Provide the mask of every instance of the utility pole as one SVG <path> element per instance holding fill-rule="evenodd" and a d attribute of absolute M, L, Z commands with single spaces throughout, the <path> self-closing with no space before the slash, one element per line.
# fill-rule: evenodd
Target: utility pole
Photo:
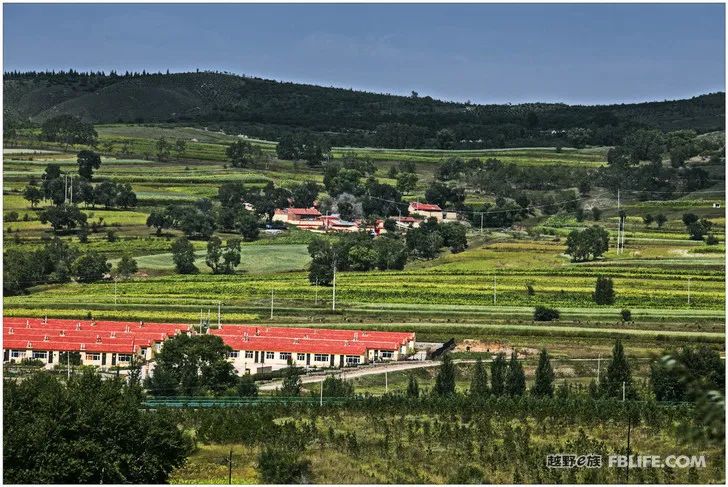
<path fill-rule="evenodd" d="M 66 351 L 67 355 L 67 381 L 70 381 L 70 351 Z"/>
<path fill-rule="evenodd" d="M 494 272 L 493 279 L 493 303 L 495 306 L 497 299 L 497 285 L 496 276 Z"/>
<path fill-rule="evenodd" d="M 318 303 L 318 278 L 316 278 L 315 281 L 315 304 L 317 307 Z"/>
<path fill-rule="evenodd" d="M 601 358 L 601 354 L 600 353 L 598 357 L 598 361 L 597 380 L 597 384 L 600 384 L 600 372 Z"/>
<path fill-rule="evenodd" d="M 334 260 L 333 279 L 332 300 L 332 311 L 336 311 L 336 263 Z"/>
<path fill-rule="evenodd" d="M 687 301 L 688 307 L 690 307 L 691 301 L 691 277 L 688 277 L 688 294 Z"/>
<path fill-rule="evenodd" d="M 273 319 L 274 305 L 274 292 L 275 291 L 271 290 L 271 305 L 270 314 L 270 318 Z"/>
<path fill-rule="evenodd" d="M 221 301 L 218 301 L 218 309 L 217 320 L 218 328 L 220 328 L 221 324 Z"/>
<path fill-rule="evenodd" d="M 231 447 L 229 452 L 228 461 L 228 485 L 232 485 L 231 479 L 232 473 L 232 447 Z"/>
<path fill-rule="evenodd" d="M 483 232 L 483 228 L 484 216 L 482 212 L 480 214 L 480 233 L 482 237 Z"/>
<path fill-rule="evenodd" d="M 622 401 L 624 402 L 626 399 L 626 383 L 627 382 L 623 381 L 622 394 Z"/>
<path fill-rule="evenodd" d="M 117 281 L 118 280 L 114 279 L 114 301 L 115 309 L 116 311 L 117 303 Z"/>
<path fill-rule="evenodd" d="M 385 369 L 385 393 L 389 392 L 388 391 L 388 373 Z"/>
<path fill-rule="evenodd" d="M 322 378 L 320 385 L 320 405 L 322 408 L 323 404 L 323 390 L 324 378 Z"/>

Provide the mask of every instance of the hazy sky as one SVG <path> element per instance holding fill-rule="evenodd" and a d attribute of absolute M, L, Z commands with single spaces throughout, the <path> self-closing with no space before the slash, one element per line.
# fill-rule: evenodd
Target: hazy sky
<path fill-rule="evenodd" d="M 412 90 L 441 99 L 493 103 L 540 101 L 592 104 L 682 98 L 725 89 L 725 16 L 723 4 L 683 5 L 670 4 L 614 5 L 375 5 L 174 5 L 4 4 L 4 70 L 40 70 L 44 69 L 181 71 L 211 69 L 283 80 L 407 95 Z"/>

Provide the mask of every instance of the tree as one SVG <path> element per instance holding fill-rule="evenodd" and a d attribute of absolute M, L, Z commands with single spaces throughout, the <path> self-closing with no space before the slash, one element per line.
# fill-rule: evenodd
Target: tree
<path fill-rule="evenodd" d="M 630 322 L 632 319 L 631 311 L 628 309 L 622 309 L 620 313 L 620 316 L 623 323 L 626 322 Z"/>
<path fill-rule="evenodd" d="M 410 374 L 408 379 L 407 392 L 407 397 L 412 398 L 419 398 L 419 387 L 417 379 L 414 374 Z"/>
<path fill-rule="evenodd" d="M 126 279 L 137 272 L 138 266 L 136 260 L 132 258 L 129 254 L 124 254 L 121 258 L 117 264 L 116 273 Z"/>
<path fill-rule="evenodd" d="M 186 237 L 180 237 L 173 242 L 171 249 L 173 255 L 173 259 L 177 273 L 182 274 L 190 274 L 197 273 L 199 269 L 194 265 L 195 259 L 194 248 L 193 246 Z"/>
<path fill-rule="evenodd" d="M 502 353 L 497 354 L 495 358 L 491 363 L 491 393 L 495 396 L 502 396 L 505 392 L 505 384 L 507 368 L 507 363 L 505 358 L 505 354 L 501 352 Z"/>
<path fill-rule="evenodd" d="M 404 194 L 407 194 L 412 192 L 416 189 L 418 180 L 417 174 L 413 173 L 406 173 L 402 172 L 404 173 L 399 173 L 396 177 L 397 182 L 396 185 L 397 190 Z"/>
<path fill-rule="evenodd" d="M 222 242 L 219 237 L 213 236 L 207 243 L 206 265 L 211 268 L 214 275 L 220 273 L 220 261 L 222 257 Z"/>
<path fill-rule="evenodd" d="M 549 321 L 558 320 L 560 317 L 560 312 L 556 309 L 550 308 L 543 306 L 535 306 L 533 317 L 534 321 Z"/>
<path fill-rule="evenodd" d="M 599 305 L 613 305 L 615 300 L 615 295 L 612 278 L 603 276 L 598 276 L 596 281 L 595 290 L 593 294 L 594 302 Z"/>
<path fill-rule="evenodd" d="M 449 396 L 455 394 L 455 378 L 456 372 L 454 364 L 449 354 L 446 353 L 443 357 L 442 363 L 437 374 L 433 391 L 437 396 Z"/>
<path fill-rule="evenodd" d="M 187 142 L 183 139 L 177 139 L 175 142 L 175 149 L 174 147 L 177 157 L 178 161 L 186 151 L 187 146 Z"/>
<path fill-rule="evenodd" d="M 470 395 L 474 397 L 482 398 L 488 395 L 488 377 L 482 360 L 478 357 L 474 366 L 470 387 Z"/>
<path fill-rule="evenodd" d="M 162 230 L 170 227 L 172 222 L 170 217 L 167 212 L 159 209 L 153 209 L 147 219 L 146 224 L 148 227 L 152 227 L 156 228 L 156 234 L 158 237 L 161 236 Z"/>
<path fill-rule="evenodd" d="M 660 213 L 655 216 L 655 221 L 658 227 L 659 228 L 660 228 L 667 222 L 667 218 L 664 214 Z"/>
<path fill-rule="evenodd" d="M 232 349 L 226 345 L 219 336 L 206 334 L 200 335 L 179 334 L 164 341 L 161 350 L 155 356 L 156 365 L 153 374 L 146 384 L 152 394 L 157 395 L 188 395 L 221 394 L 226 392 L 228 388 L 237 387 L 238 379 L 232 363 L 228 362 L 228 356 Z M 164 381 L 157 382 L 155 378 L 158 373 L 162 374 Z M 171 382 L 175 387 L 171 390 L 165 390 Z"/>
<path fill-rule="evenodd" d="M 172 144 L 163 136 L 158 139 L 156 146 L 156 156 L 159 161 L 165 161 L 169 159 L 172 147 Z"/>
<path fill-rule="evenodd" d="M 712 222 L 706 219 L 701 219 L 687 225 L 687 230 L 690 236 L 690 240 L 703 240 L 704 236 L 709 233 L 712 227 Z"/>
<path fill-rule="evenodd" d="M 92 370 L 85 370 L 66 381 L 48 372 L 38 372 L 20 381 L 6 379 L 3 389 L 4 426 L 3 481 L 10 484 L 118 484 L 122 483 L 145 484 L 166 484 L 173 470 L 183 465 L 193 446 L 191 440 L 176 424 L 176 419 L 169 415 L 150 413 L 143 409 L 140 396 L 132 386 L 117 378 L 103 378 Z"/>
<path fill-rule="evenodd" d="M 633 387 L 630 364 L 627 359 L 620 339 L 616 339 L 611 360 L 607 367 L 607 371 L 600 383 L 600 388 L 601 392 L 604 396 L 617 399 L 621 399 L 624 385 L 626 393 L 626 398 L 631 399 L 636 398 L 636 392 Z"/>
<path fill-rule="evenodd" d="M 609 233 L 601 227 L 596 225 L 582 230 L 574 230 L 568 234 L 566 243 L 567 245 L 566 253 L 572 256 L 572 260 L 578 262 L 588 260 L 595 259 L 601 256 L 608 250 L 609 240 Z"/>
<path fill-rule="evenodd" d="M 373 249 L 376 254 L 376 267 L 381 270 L 403 270 L 406 264 L 408 255 L 404 239 L 392 237 L 389 233 L 374 240 L 373 245 Z"/>
<path fill-rule="evenodd" d="M 49 222 L 55 233 L 86 225 L 87 217 L 76 205 L 66 204 L 49 207 L 39 213 L 39 220 L 44 224 Z"/>
<path fill-rule="evenodd" d="M 242 208 L 237 214 L 236 221 L 236 227 L 238 231 L 243 237 L 244 241 L 255 241 L 259 236 L 259 227 L 258 218 L 252 213 Z"/>
<path fill-rule="evenodd" d="M 83 144 L 94 145 L 98 135 L 91 124 L 83 122 L 75 116 L 65 114 L 47 119 L 42 123 L 40 136 L 42 140 L 62 143 L 66 146 L 76 144 Z"/>
<path fill-rule="evenodd" d="M 302 383 L 298 369 L 293 367 L 288 367 L 284 372 L 282 383 L 279 391 L 280 395 L 287 397 L 296 397 L 300 395 Z"/>
<path fill-rule="evenodd" d="M 522 366 L 520 362 L 517 358 L 517 353 L 513 350 L 506 374 L 505 385 L 505 393 L 510 396 L 521 396 L 524 394 L 526 387 L 525 374 Z"/>
<path fill-rule="evenodd" d="M 686 213 L 682 215 L 682 220 L 685 226 L 687 227 L 694 223 L 698 222 L 699 218 L 696 214 L 692 213 Z"/>
<path fill-rule="evenodd" d="M 107 263 L 106 257 L 101 254 L 94 251 L 89 251 L 78 257 L 73 263 L 71 268 L 73 275 L 75 275 L 78 281 L 82 283 L 89 283 L 101 280 L 105 274 L 111 271 L 111 265 Z"/>
<path fill-rule="evenodd" d="M 654 218 L 651 214 L 647 214 L 643 216 L 643 223 L 644 223 L 646 227 L 648 227 L 653 223 L 654 219 Z"/>
<path fill-rule="evenodd" d="M 237 386 L 237 395 L 243 397 L 258 397 L 258 388 L 253 378 L 250 374 L 245 374 L 239 378 Z"/>
<path fill-rule="evenodd" d="M 449 129 L 442 129 L 437 132 L 436 136 L 437 148 L 442 149 L 453 149 L 455 146 L 455 135 L 453 131 Z"/>
<path fill-rule="evenodd" d="M 24 188 L 23 195 L 24 199 L 30 202 L 32 208 L 36 207 L 36 206 L 43 198 L 43 193 L 37 186 L 33 185 L 29 185 Z"/>
<path fill-rule="evenodd" d="M 293 198 L 292 207 L 307 208 L 312 207 L 320 191 L 320 186 L 314 181 L 306 181 L 291 188 L 292 200 Z"/>
<path fill-rule="evenodd" d="M 602 210 L 595 206 L 596 207 L 592 207 L 592 216 L 594 221 L 599 221 L 601 217 L 602 211 Z"/>
<path fill-rule="evenodd" d="M 82 150 L 77 155 L 78 172 L 81 177 L 89 181 L 92 180 L 94 169 L 99 169 L 101 165 L 101 156 L 95 152 L 88 150 Z"/>
<path fill-rule="evenodd" d="M 448 222 L 439 224 L 438 230 L 443 240 L 443 245 L 450 248 L 451 252 L 456 253 L 464 251 L 468 246 L 465 226 L 456 222 Z"/>
<path fill-rule="evenodd" d="M 547 351 L 544 348 L 539 355 L 539 360 L 535 375 L 535 381 L 531 391 L 532 395 L 540 397 L 553 397 L 554 388 L 553 384 L 555 378 L 555 374 L 551 365 L 549 356 Z"/>
<path fill-rule="evenodd" d="M 723 363 L 718 352 L 707 346 L 703 345 L 696 348 L 690 347 L 684 347 L 678 350 L 664 350 L 662 357 L 652 362 L 650 368 L 650 382 L 657 401 L 697 401 L 706 391 L 716 391 L 724 395 L 725 383 L 725 372 Z"/>
<path fill-rule="evenodd" d="M 262 152 L 259 148 L 254 146 L 249 141 L 239 140 L 229 145 L 226 149 L 226 154 L 233 167 L 247 167 L 255 164 L 262 157 Z"/>
<path fill-rule="evenodd" d="M 354 387 L 352 383 L 344 380 L 344 379 L 329 376 L 324 379 L 322 385 L 323 389 L 321 394 L 325 397 L 335 397 L 333 398 L 349 397 L 354 395 Z"/>
<path fill-rule="evenodd" d="M 300 458 L 300 454 L 289 447 L 281 446 L 266 446 L 258 456 L 258 470 L 262 483 L 273 484 L 305 484 L 310 482 L 310 463 Z"/>

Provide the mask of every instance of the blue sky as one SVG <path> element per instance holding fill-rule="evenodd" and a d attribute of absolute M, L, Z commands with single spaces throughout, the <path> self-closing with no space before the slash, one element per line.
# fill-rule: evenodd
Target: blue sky
<path fill-rule="evenodd" d="M 613 103 L 682 98 L 725 89 L 725 16 L 723 4 L 683 5 L 674 4 L 554 5 L 532 4 L 490 5 L 414 5 L 410 4 L 322 5 L 68 4 L 64 5 L 4 4 L 4 70 L 39 70 L 43 69 L 183 71 L 211 69 L 276 79 L 408 95 L 411 90 L 442 99 L 483 103 L 558 102 L 586 104 Z"/>

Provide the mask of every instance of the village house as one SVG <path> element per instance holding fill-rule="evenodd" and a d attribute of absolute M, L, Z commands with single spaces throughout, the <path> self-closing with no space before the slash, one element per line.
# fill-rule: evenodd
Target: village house
<path fill-rule="evenodd" d="M 457 221 L 458 217 L 457 213 L 452 211 L 443 210 L 439 205 L 415 202 L 411 202 L 408 208 L 410 214 L 422 216 L 426 218 L 434 217 L 438 222 L 449 221 Z"/>

